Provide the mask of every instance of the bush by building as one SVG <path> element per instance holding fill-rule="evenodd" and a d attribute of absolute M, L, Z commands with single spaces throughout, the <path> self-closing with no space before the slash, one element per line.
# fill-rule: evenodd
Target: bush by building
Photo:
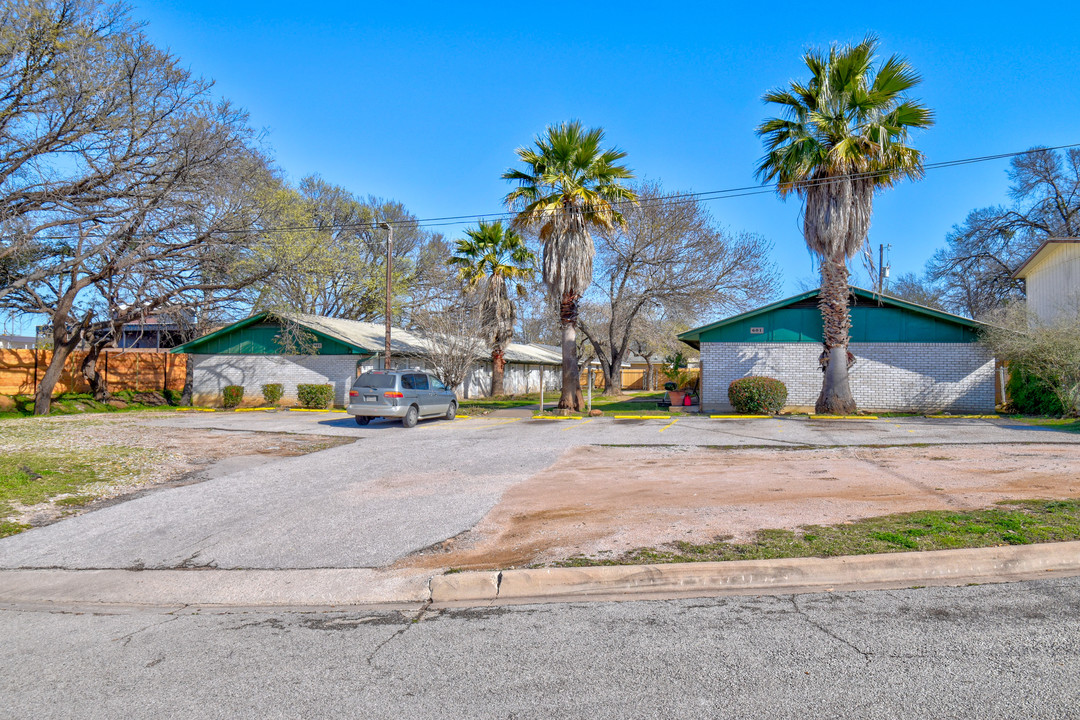
<path fill-rule="evenodd" d="M 240 405 L 243 399 L 244 390 L 243 386 L 235 385 L 224 386 L 222 391 L 223 395 L 223 408 L 234 408 Z"/>
<path fill-rule="evenodd" d="M 333 386 L 328 384 L 297 384 L 297 398 L 301 405 L 306 408 L 311 408 L 324 409 L 329 407 L 333 400 Z"/>
<path fill-rule="evenodd" d="M 759 376 L 751 376 L 737 379 L 730 384 L 728 390 L 728 398 L 736 412 L 746 414 L 775 414 L 780 412 L 786 403 L 788 394 L 785 384 L 781 380 Z"/>

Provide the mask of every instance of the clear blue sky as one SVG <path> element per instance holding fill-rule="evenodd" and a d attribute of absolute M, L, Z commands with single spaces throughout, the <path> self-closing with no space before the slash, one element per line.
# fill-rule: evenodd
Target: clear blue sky
<path fill-rule="evenodd" d="M 171 48 L 194 72 L 216 80 L 218 92 L 249 110 L 253 127 L 265 129 L 278 163 L 294 180 L 313 172 L 350 190 L 399 200 L 420 218 L 500 211 L 508 187 L 499 175 L 514 162 L 514 151 L 552 123 L 574 118 L 606 128 L 609 141 L 628 152 L 627 162 L 639 176 L 660 180 L 671 190 L 707 191 L 754 184 L 753 170 L 762 148 L 753 130 L 768 112 L 759 99 L 764 91 L 806 74 L 799 57 L 807 47 L 861 39 L 868 30 L 880 35 L 883 54 L 902 52 L 925 77 L 915 94 L 936 111 L 937 125 L 915 137 L 930 162 L 1080 142 L 1080 9 L 1072 3 L 782 4 L 549 3 L 412 3 L 203 1 L 165 2 L 138 2 L 133 12 L 156 43 Z M 1007 201 L 1006 160 L 930 172 L 922 183 L 903 185 L 878 197 L 870 240 L 892 244 L 892 272 L 920 271 L 949 229 L 975 207 Z M 798 224 L 798 203 L 765 195 L 710 202 L 711 213 L 728 226 L 762 233 L 774 242 L 787 294 L 815 275 Z M 443 228 L 453 238 L 461 228 Z"/>

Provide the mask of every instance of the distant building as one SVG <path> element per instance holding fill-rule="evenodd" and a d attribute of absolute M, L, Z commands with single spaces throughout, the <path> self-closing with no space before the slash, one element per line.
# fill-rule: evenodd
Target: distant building
<path fill-rule="evenodd" d="M 287 403 L 296 401 L 296 386 L 301 383 L 330 384 L 335 388 L 334 404 L 344 405 L 352 382 L 360 371 L 383 368 L 385 326 L 380 324 L 291 313 L 286 317 L 315 339 L 306 354 L 287 354 L 282 349 L 282 323 L 273 315 L 263 312 L 176 347 L 170 352 L 187 354 L 192 367 L 193 401 L 201 406 L 220 403 L 223 388 L 228 385 L 242 385 L 245 389 L 244 398 L 259 399 L 262 384 L 281 383 Z M 538 392 L 542 377 L 545 388 L 554 389 L 561 385 L 561 355 L 545 346 L 511 343 L 505 351 L 504 383 L 507 394 Z M 392 328 L 391 365 L 394 369 L 425 368 L 425 342 L 417 335 L 404 329 Z M 491 360 L 477 360 L 457 393 L 467 399 L 490 395 Z"/>
<path fill-rule="evenodd" d="M 36 337 L 30 336 L 4 335 L 0 335 L 0 349 L 33 349 L 36 345 Z"/>
<path fill-rule="evenodd" d="M 1080 302 L 1080 238 L 1049 238 L 1017 269 L 1013 276 L 1025 281 L 1028 307 L 1042 322 L 1050 322 L 1064 310 L 1075 311 L 1076 304 Z"/>

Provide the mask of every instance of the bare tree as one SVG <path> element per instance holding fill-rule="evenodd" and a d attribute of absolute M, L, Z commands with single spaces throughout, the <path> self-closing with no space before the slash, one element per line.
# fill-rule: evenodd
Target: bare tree
<path fill-rule="evenodd" d="M 486 338 L 479 321 L 479 311 L 476 297 L 462 296 L 459 300 L 440 309 L 421 312 L 416 315 L 413 326 L 417 334 L 421 336 L 423 344 L 423 358 L 430 366 L 433 374 L 448 387 L 455 390 L 462 386 L 475 363 L 488 355 Z"/>
<path fill-rule="evenodd" d="M 1014 157 L 1010 170 L 1012 205 L 983 208 L 972 211 L 963 224 L 954 227 L 946 238 L 947 246 L 936 253 L 927 266 L 928 278 L 942 287 L 944 304 L 950 311 L 975 317 L 1023 297 L 1023 282 L 1011 277 L 1022 262 L 1048 237 L 1074 237 L 1080 234 L 1080 149 L 1073 148 L 1063 152 L 1035 148 L 1030 152 Z"/>
<path fill-rule="evenodd" d="M 776 272 L 768 257 L 772 245 L 761 236 L 718 228 L 704 207 L 693 198 L 667 193 L 657 184 L 644 184 L 635 189 L 640 205 L 626 209 L 626 226 L 598 233 L 596 265 L 603 280 L 595 285 L 588 297 L 589 310 L 578 322 L 591 342 L 605 377 L 605 395 L 621 393 L 621 366 L 633 338 L 636 322 L 643 312 L 654 312 L 670 318 L 697 319 L 703 315 L 744 309 L 771 296 L 775 286 Z"/>
<path fill-rule="evenodd" d="M 30 0 L 7 5 L 0 16 L 0 37 L 4 43 L 0 81 L 0 253 L 6 261 L 0 287 L 0 307 L 11 311 L 46 315 L 52 330 L 53 354 L 36 394 L 35 413 L 47 413 L 53 389 L 72 350 L 111 324 L 127 321 L 122 308 L 149 312 L 180 303 L 205 308 L 254 278 L 235 274 L 236 262 L 250 244 L 257 186 L 268 176 L 264 159 L 252 148 L 246 113 L 210 96 L 211 85 L 181 67 L 177 59 L 149 43 L 121 6 L 86 0 Z"/>
<path fill-rule="evenodd" d="M 898 276 L 885 291 L 886 295 L 924 306 L 940 310 L 945 310 L 944 291 L 938 286 L 931 282 L 919 277 L 914 273 L 906 273 Z"/>

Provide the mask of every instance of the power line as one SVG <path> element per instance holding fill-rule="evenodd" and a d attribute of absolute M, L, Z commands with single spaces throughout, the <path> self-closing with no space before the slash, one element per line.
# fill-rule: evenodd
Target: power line
<path fill-rule="evenodd" d="M 214 234 L 261 234 L 283 232 L 321 231 L 325 230 L 376 229 L 380 223 L 385 222 L 396 227 L 411 226 L 428 228 L 460 225 L 481 220 L 511 219 L 519 213 L 512 211 L 402 220 L 388 220 L 320 225 L 287 226 L 253 229 L 216 230 Z M 708 191 L 677 193 L 649 200 L 637 201 L 617 201 L 610 204 L 616 207 L 658 203 L 683 203 L 731 199 L 750 196 L 776 193 L 778 185 L 762 185 L 756 185 Z M 1041 147 L 1027 150 L 928 163 L 923 166 L 924 171 L 960 166 L 1016 157 L 1029 154 L 1080 147 L 1080 142 L 1050 147 Z M 865 171 L 801 182 L 796 185 L 799 190 L 851 179 L 862 179 L 881 175 L 882 171 Z M 77 235 L 65 236 L 46 236 L 41 239 L 61 240 L 78 239 Z"/>

